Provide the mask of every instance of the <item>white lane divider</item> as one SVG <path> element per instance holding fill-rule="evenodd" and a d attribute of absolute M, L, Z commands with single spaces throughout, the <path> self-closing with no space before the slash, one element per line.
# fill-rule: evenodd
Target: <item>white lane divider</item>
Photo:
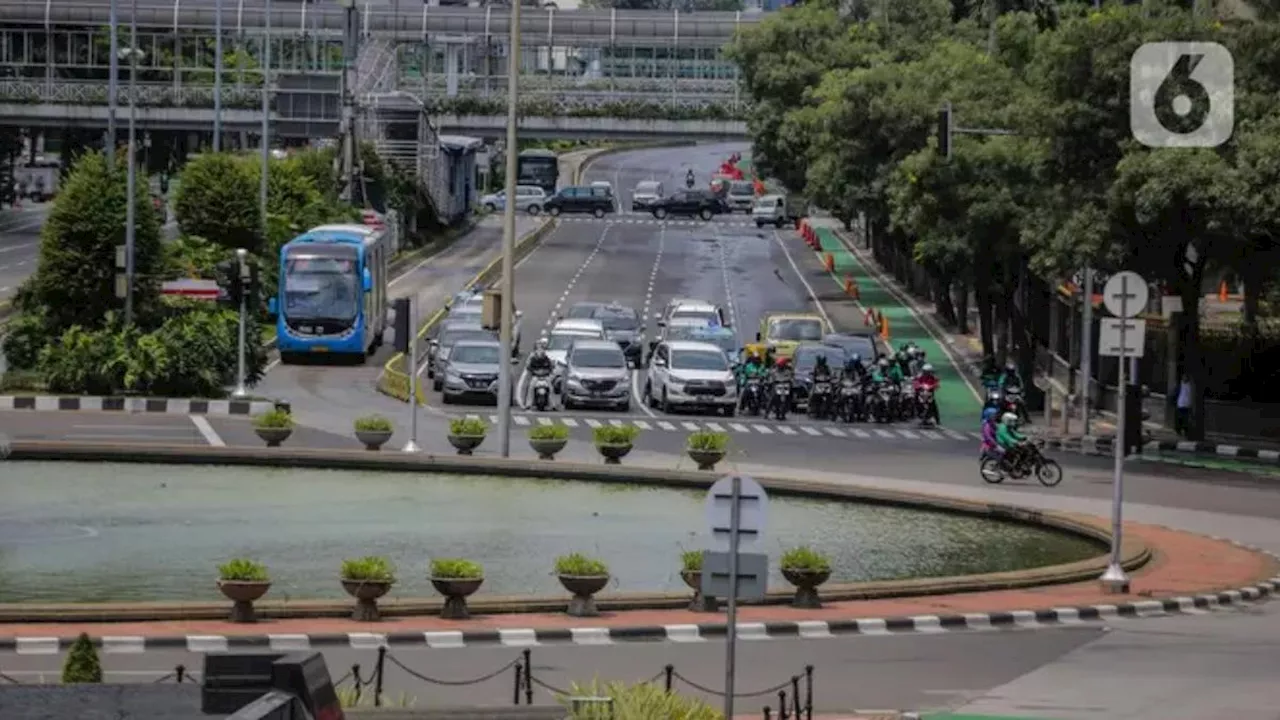
<path fill-rule="evenodd" d="M 641 354 L 642 358 L 647 348 L 647 326 L 651 320 L 650 315 L 656 279 L 662 260 L 665 249 L 666 227 L 660 229 L 658 247 L 647 283 L 646 291 L 640 316 L 642 325 L 646 325 L 646 333 L 641 334 L 638 340 L 641 344 Z M 641 392 L 642 375 L 641 370 L 637 369 L 632 373 L 632 395 L 637 406 L 647 415 L 656 419 L 657 415 L 647 404 Z"/>
<path fill-rule="evenodd" d="M 601 233 L 594 247 L 577 269 L 553 307 L 545 322 L 545 329 L 549 330 L 556 322 L 562 307 L 567 301 L 575 285 L 600 252 L 611 230 L 615 226 L 611 223 L 607 223 Z"/>
<path fill-rule="evenodd" d="M 195 427 L 210 446 L 217 447 L 225 447 L 226 444 L 209 422 L 203 415 L 193 414 L 189 416 Z"/>
<path fill-rule="evenodd" d="M 720 264 L 726 302 L 726 309 L 728 314 L 729 326 L 737 334 L 739 329 L 736 317 L 736 307 L 735 296 L 730 283 L 728 249 L 724 238 L 721 234 L 719 226 L 714 228 L 715 238 L 718 248 Z"/>

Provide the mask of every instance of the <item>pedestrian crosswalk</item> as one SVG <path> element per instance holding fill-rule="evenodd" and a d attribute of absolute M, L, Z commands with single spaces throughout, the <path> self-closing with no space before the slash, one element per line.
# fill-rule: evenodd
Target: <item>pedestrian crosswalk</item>
<path fill-rule="evenodd" d="M 981 441 L 981 434 L 936 427 L 812 424 L 764 422 L 749 419 L 735 420 L 697 420 L 627 417 L 616 418 L 581 416 L 564 416 L 557 414 L 513 414 L 512 424 L 521 427 L 561 425 L 571 429 L 581 428 L 590 430 L 608 425 L 617 427 L 632 426 L 642 431 L 687 432 L 711 431 L 738 434 L 772 435 L 800 438 L 835 438 L 865 440 L 877 440 L 881 439 L 927 441 Z M 459 414 L 456 416 L 486 420 L 491 423 L 498 422 L 498 415 Z"/>
<path fill-rule="evenodd" d="M 617 214 L 598 219 L 592 216 L 560 216 L 558 220 L 579 223 L 600 223 L 684 227 L 697 227 L 716 226 L 730 228 L 756 228 L 754 222 L 749 220 L 720 220 L 704 221 L 697 219 L 669 219 L 659 220 L 648 214 Z"/>

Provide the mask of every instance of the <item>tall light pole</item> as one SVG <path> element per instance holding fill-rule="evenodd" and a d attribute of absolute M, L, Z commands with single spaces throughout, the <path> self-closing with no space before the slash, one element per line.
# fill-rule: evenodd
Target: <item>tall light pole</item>
<path fill-rule="evenodd" d="M 104 144 L 104 150 L 109 172 L 114 172 L 115 164 L 116 124 L 116 115 L 118 103 L 118 74 L 119 70 L 118 59 L 118 29 L 117 0 L 110 0 L 109 23 L 109 72 L 108 95 L 108 126 Z"/>
<path fill-rule="evenodd" d="M 221 149 L 222 123 L 222 99 L 221 95 L 222 87 L 223 61 L 223 26 L 222 22 L 223 6 L 223 0 L 217 0 L 215 6 L 215 67 L 214 90 L 214 120 L 213 151 L 218 153 Z"/>
<path fill-rule="evenodd" d="M 513 0 L 511 7 L 508 58 L 508 88 L 505 195 L 508 200 L 504 205 L 504 226 L 502 242 L 502 263 L 500 343 L 502 361 L 499 376 L 499 443 L 502 457 L 509 457 L 512 393 L 513 395 L 511 357 L 513 326 L 512 317 L 514 281 L 513 259 L 515 240 L 515 203 L 510 200 L 516 197 L 517 160 L 518 79 L 520 68 L 520 12 L 521 0 Z"/>
<path fill-rule="evenodd" d="M 269 92 L 271 53 L 271 0 L 265 0 L 266 17 L 264 28 L 264 43 L 262 67 L 262 87 L 261 108 L 262 114 L 261 137 L 261 166 L 259 195 L 260 211 L 262 226 L 263 247 L 266 247 L 268 196 L 268 178 L 270 154 L 269 143 Z"/>
<path fill-rule="evenodd" d="M 136 85 L 136 68 L 138 57 L 143 53 L 137 47 L 137 0 L 132 1 L 130 46 L 127 50 L 129 61 L 129 78 L 128 93 L 129 109 L 127 155 L 127 191 L 125 267 L 126 280 L 125 297 L 125 326 L 133 325 L 133 309 L 135 262 L 136 224 Z"/>

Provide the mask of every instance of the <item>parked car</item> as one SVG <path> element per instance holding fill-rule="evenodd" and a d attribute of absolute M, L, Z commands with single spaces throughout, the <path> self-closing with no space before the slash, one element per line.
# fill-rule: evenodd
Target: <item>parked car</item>
<path fill-rule="evenodd" d="M 611 192 L 601 188 L 586 186 L 571 186 L 562 189 L 543 202 L 543 209 L 552 216 L 563 214 L 591 214 L 598 218 L 603 218 L 606 214 L 615 212 L 615 205 Z"/>
<path fill-rule="evenodd" d="M 479 341 L 469 340 L 454 345 L 438 370 L 443 379 L 442 399 L 445 405 L 465 399 L 483 400 L 497 402 L 500 366 L 503 360 L 499 343 L 492 341 Z"/>
<path fill-rule="evenodd" d="M 546 194 L 541 187 L 529 185 L 521 185 L 516 187 L 516 210 L 523 210 L 535 215 L 541 212 L 543 202 L 546 198 Z M 484 208 L 491 212 L 505 210 L 506 192 L 503 190 L 483 197 L 479 201 Z"/>
<path fill-rule="evenodd" d="M 498 336 L 494 331 L 484 329 L 478 324 L 456 324 L 441 330 L 439 334 L 428 343 L 426 366 L 428 378 L 433 379 L 433 389 L 440 392 L 443 381 L 439 371 L 444 359 L 449 355 L 454 345 L 461 342 L 496 341 Z"/>
<path fill-rule="evenodd" d="M 609 407 L 626 412 L 630 409 L 631 389 L 631 379 L 628 361 L 615 341 L 608 340 L 579 339 L 574 341 L 566 357 L 562 398 L 564 408 L 568 410 L 578 407 Z"/>
<path fill-rule="evenodd" d="M 778 229 L 788 225 L 798 226 L 799 221 L 807 216 L 808 206 L 807 200 L 803 197 L 791 195 L 764 195 L 757 200 L 751 210 L 751 214 L 757 228 L 762 228 L 766 225 L 775 225 Z"/>
<path fill-rule="evenodd" d="M 636 185 L 632 193 L 631 208 L 633 212 L 646 211 L 665 196 L 664 188 L 661 182 L 655 181 L 642 181 Z"/>
<path fill-rule="evenodd" d="M 655 218 L 660 220 L 669 216 L 686 217 L 699 217 L 706 222 L 716 215 L 726 213 L 729 209 L 724 200 L 709 192 L 696 190 L 687 190 L 675 193 L 652 204 L 650 208 Z"/>
<path fill-rule="evenodd" d="M 728 417 L 735 415 L 737 400 L 736 382 L 729 359 L 720 347 L 708 343 L 684 341 L 658 343 L 648 368 L 643 395 L 646 403 L 651 407 L 660 407 L 664 413 L 678 407 L 718 410 Z"/>

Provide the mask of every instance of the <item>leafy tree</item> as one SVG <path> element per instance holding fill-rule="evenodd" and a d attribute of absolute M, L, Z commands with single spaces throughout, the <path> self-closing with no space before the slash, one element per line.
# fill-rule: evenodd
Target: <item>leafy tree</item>
<path fill-rule="evenodd" d="M 310 179 L 314 187 L 326 201 L 336 202 L 339 194 L 339 180 L 335 169 L 336 153 L 335 148 L 320 148 L 293 152 L 282 163 L 292 170 Z"/>
<path fill-rule="evenodd" d="M 244 248 L 255 254 L 261 251 L 261 228 L 257 180 L 242 157 L 225 152 L 201 154 L 189 160 L 182 172 L 181 181 L 176 194 L 174 209 L 179 226 L 184 234 L 202 237 L 215 244 L 228 249 Z"/>
<path fill-rule="evenodd" d="M 97 650 L 87 633 L 81 633 L 71 648 L 62 670 L 62 683 L 67 684 L 92 684 L 103 683 L 103 673 Z"/>
<path fill-rule="evenodd" d="M 42 313 L 53 336 L 73 326 L 96 328 L 102 326 L 104 313 L 123 304 L 115 295 L 116 249 L 124 245 L 127 210 L 124 157 L 114 172 L 110 172 L 102 153 L 90 152 L 78 157 L 51 209 L 43 230 L 37 270 L 15 298 L 18 308 L 26 312 Z M 158 307 L 159 289 L 163 267 L 163 255 L 159 235 L 159 220 L 151 208 L 146 177 L 142 175 L 136 184 L 135 269 L 134 304 L 140 318 L 145 318 Z"/>

